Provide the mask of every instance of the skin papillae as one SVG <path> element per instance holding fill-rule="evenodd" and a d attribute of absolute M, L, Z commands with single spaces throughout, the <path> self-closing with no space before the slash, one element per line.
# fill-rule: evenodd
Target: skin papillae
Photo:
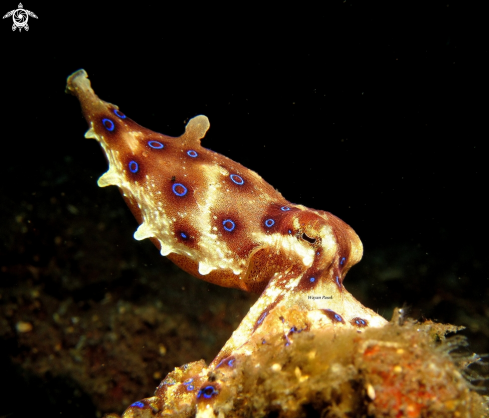
<path fill-rule="evenodd" d="M 206 376 L 226 361 L 242 355 L 253 355 L 252 337 L 257 333 L 263 333 L 277 319 L 292 329 L 299 326 L 287 317 L 287 312 L 302 312 L 301 329 L 308 330 L 331 327 L 361 330 L 385 326 L 386 320 L 357 301 L 342 284 L 349 269 L 361 259 L 363 251 L 362 243 L 352 228 L 331 213 L 291 203 L 256 173 L 224 156 L 202 147 L 200 143 L 209 127 L 208 118 L 202 115 L 190 119 L 181 137 L 170 137 L 144 128 L 127 117 L 117 106 L 101 100 L 94 94 L 86 72 L 80 69 L 68 78 L 67 91 L 78 98 L 89 129 L 84 136 L 98 140 L 109 163 L 109 170 L 98 179 L 99 187 L 118 186 L 124 199 L 140 225 L 133 236 L 138 240 L 149 238 L 162 253 L 185 271 L 200 279 L 226 287 L 233 287 L 261 295 L 217 356 L 208 367 L 198 371 L 199 386 L 173 382 L 171 388 L 184 387 L 185 396 L 190 400 L 205 397 Z M 142 401 L 130 407 L 126 412 L 127 417 L 136 409 L 149 408 L 149 404 Z M 217 396 L 217 388 L 209 399 Z"/>

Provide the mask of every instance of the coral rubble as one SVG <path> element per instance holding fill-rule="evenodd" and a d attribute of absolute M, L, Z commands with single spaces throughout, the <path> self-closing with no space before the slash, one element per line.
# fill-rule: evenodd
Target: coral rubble
<path fill-rule="evenodd" d="M 254 354 L 234 356 L 215 369 L 207 368 L 203 360 L 179 367 L 169 374 L 157 389 L 154 396 L 135 403 L 123 414 L 123 418 L 176 417 L 260 417 L 264 416 L 297 417 L 319 416 L 324 417 L 487 417 L 487 401 L 471 387 L 450 355 L 454 345 L 444 338 L 446 333 L 458 331 L 457 327 L 430 322 L 418 323 L 408 320 L 400 326 L 397 316 L 384 327 L 366 329 L 362 331 L 332 326 L 312 330 L 296 328 L 295 332 L 285 332 L 284 322 L 306 323 L 305 312 L 290 310 L 282 312 L 273 312 L 262 332 L 255 333 L 252 338 Z M 192 391 L 194 386 L 202 388 L 196 398 Z M 106 417 L 115 418 L 115 413 Z"/>

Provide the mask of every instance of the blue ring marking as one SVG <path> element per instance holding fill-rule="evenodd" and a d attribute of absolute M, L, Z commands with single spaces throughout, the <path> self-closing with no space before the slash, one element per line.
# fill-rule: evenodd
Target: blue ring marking
<path fill-rule="evenodd" d="M 289 229 L 288 232 L 288 234 L 292 234 L 292 230 Z"/>
<path fill-rule="evenodd" d="M 160 388 L 163 385 L 172 386 L 177 383 L 174 378 L 170 378 L 166 377 L 165 380 L 160 383 Z"/>
<path fill-rule="evenodd" d="M 264 339 L 262 339 L 262 344 L 266 344 L 266 340 Z"/>
<path fill-rule="evenodd" d="M 198 155 L 198 153 L 197 152 L 193 150 L 189 150 L 188 152 L 187 150 L 187 155 L 193 158 L 197 157 Z"/>
<path fill-rule="evenodd" d="M 109 119 L 105 118 L 101 120 L 105 128 L 109 131 L 113 131 L 115 127 L 114 122 Z"/>
<path fill-rule="evenodd" d="M 339 280 L 339 276 L 336 276 L 336 280 L 335 278 L 336 282 L 337 286 L 338 284 L 338 287 L 341 287 L 341 284 Z"/>
<path fill-rule="evenodd" d="M 340 265 L 343 266 L 346 260 L 345 256 L 344 258 L 343 256 L 340 260 Z"/>
<path fill-rule="evenodd" d="M 226 231 L 231 232 L 235 229 L 235 224 L 231 219 L 227 219 L 222 222 L 223 226 Z M 227 224 L 229 223 L 232 225 L 228 227 L 225 225 Z"/>
<path fill-rule="evenodd" d="M 365 320 L 361 319 L 362 318 L 357 318 L 356 320 L 355 318 L 355 323 L 358 325 L 366 325 L 366 324 Z"/>
<path fill-rule="evenodd" d="M 132 160 L 133 161 L 130 161 L 128 165 L 129 169 L 132 173 L 137 173 L 139 169 L 138 163 L 137 162 Z"/>
<path fill-rule="evenodd" d="M 335 313 L 334 318 L 339 322 L 343 322 L 343 321 L 342 317 L 338 314 Z"/>
<path fill-rule="evenodd" d="M 189 379 L 182 383 L 185 385 L 187 385 L 193 382 L 194 379 L 193 378 L 189 378 Z"/>
<path fill-rule="evenodd" d="M 313 277 L 312 277 L 308 280 L 312 283 L 315 282 L 316 279 Z"/>
<path fill-rule="evenodd" d="M 126 115 L 121 112 L 117 109 L 113 109 L 115 110 L 113 111 L 115 115 L 122 119 L 125 119 L 126 117 Z"/>
<path fill-rule="evenodd" d="M 214 387 L 214 386 L 209 385 L 202 389 L 200 389 L 197 395 L 197 398 L 199 398 L 203 395 L 205 398 L 209 399 L 213 396 L 217 394 L 218 392 Z"/>
<path fill-rule="evenodd" d="M 285 345 L 285 346 L 289 346 L 291 343 L 291 342 L 287 335 L 285 335 L 286 341 L 287 341 Z"/>
<path fill-rule="evenodd" d="M 160 149 L 164 148 L 164 144 L 161 143 L 161 142 L 153 140 L 149 141 L 148 140 L 148 144 L 151 148 L 156 149 Z"/>
<path fill-rule="evenodd" d="M 215 390 L 214 386 L 208 386 L 201 390 L 205 398 L 209 399 L 210 398 L 217 393 L 216 388 Z"/>
<path fill-rule="evenodd" d="M 179 183 L 175 183 L 174 185 L 173 183 L 172 189 L 175 195 L 181 197 L 186 195 L 188 191 L 186 187 L 183 184 Z M 179 185 L 181 187 L 185 190 L 183 192 L 179 193 L 176 189 Z"/>
<path fill-rule="evenodd" d="M 188 385 L 187 387 L 187 391 L 191 391 L 194 390 L 194 386 L 192 385 Z"/>
<path fill-rule="evenodd" d="M 228 366 L 232 367 L 234 366 L 235 358 L 232 358 L 227 361 L 227 363 L 226 360 L 230 357 L 228 357 L 221 360 L 221 362 L 214 368 L 216 369 L 222 366 L 226 361 L 227 364 Z"/>
<path fill-rule="evenodd" d="M 143 402 L 139 401 L 137 401 L 130 405 L 130 407 L 135 407 L 142 408 L 146 405 Z"/>
<path fill-rule="evenodd" d="M 180 235 L 183 239 L 187 239 L 189 237 L 183 232 L 181 232 Z"/>
<path fill-rule="evenodd" d="M 238 185 L 242 185 L 244 184 L 244 180 L 240 176 L 235 174 L 231 174 L 230 177 L 233 182 Z"/>
<path fill-rule="evenodd" d="M 289 211 L 290 209 L 290 207 L 286 206 L 282 206 L 281 209 L 283 211 Z"/>
<path fill-rule="evenodd" d="M 257 324 L 261 324 L 266 317 L 268 313 L 269 312 L 264 312 L 260 317 L 258 321 L 257 320 Z"/>
<path fill-rule="evenodd" d="M 268 227 L 272 227 L 275 223 L 275 221 L 274 220 L 270 218 L 271 219 L 267 219 L 265 222 L 265 225 Z"/>

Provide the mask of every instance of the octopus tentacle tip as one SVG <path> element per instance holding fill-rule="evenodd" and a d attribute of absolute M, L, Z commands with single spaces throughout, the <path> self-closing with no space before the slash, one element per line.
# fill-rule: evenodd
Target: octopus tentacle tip
<path fill-rule="evenodd" d="M 91 89 L 91 85 L 88 76 L 87 72 L 83 69 L 79 69 L 70 75 L 67 80 L 66 92 L 72 94 L 76 95 L 77 88 Z"/>
<path fill-rule="evenodd" d="M 190 143 L 194 141 L 200 144 L 200 139 L 204 137 L 210 126 L 209 119 L 203 115 L 199 115 L 189 120 L 182 138 L 186 143 Z"/>

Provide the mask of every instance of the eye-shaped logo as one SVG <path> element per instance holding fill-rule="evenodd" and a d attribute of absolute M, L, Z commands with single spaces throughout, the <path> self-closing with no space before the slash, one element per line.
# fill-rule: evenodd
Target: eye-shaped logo
<path fill-rule="evenodd" d="M 18 8 L 9 12 L 3 16 L 3 19 L 12 16 L 14 25 L 13 23 L 12 30 L 15 31 L 18 27 L 20 33 L 22 29 L 29 30 L 28 21 L 29 16 L 33 17 L 37 19 L 38 18 L 33 12 L 24 9 L 22 3 L 19 3 Z"/>

